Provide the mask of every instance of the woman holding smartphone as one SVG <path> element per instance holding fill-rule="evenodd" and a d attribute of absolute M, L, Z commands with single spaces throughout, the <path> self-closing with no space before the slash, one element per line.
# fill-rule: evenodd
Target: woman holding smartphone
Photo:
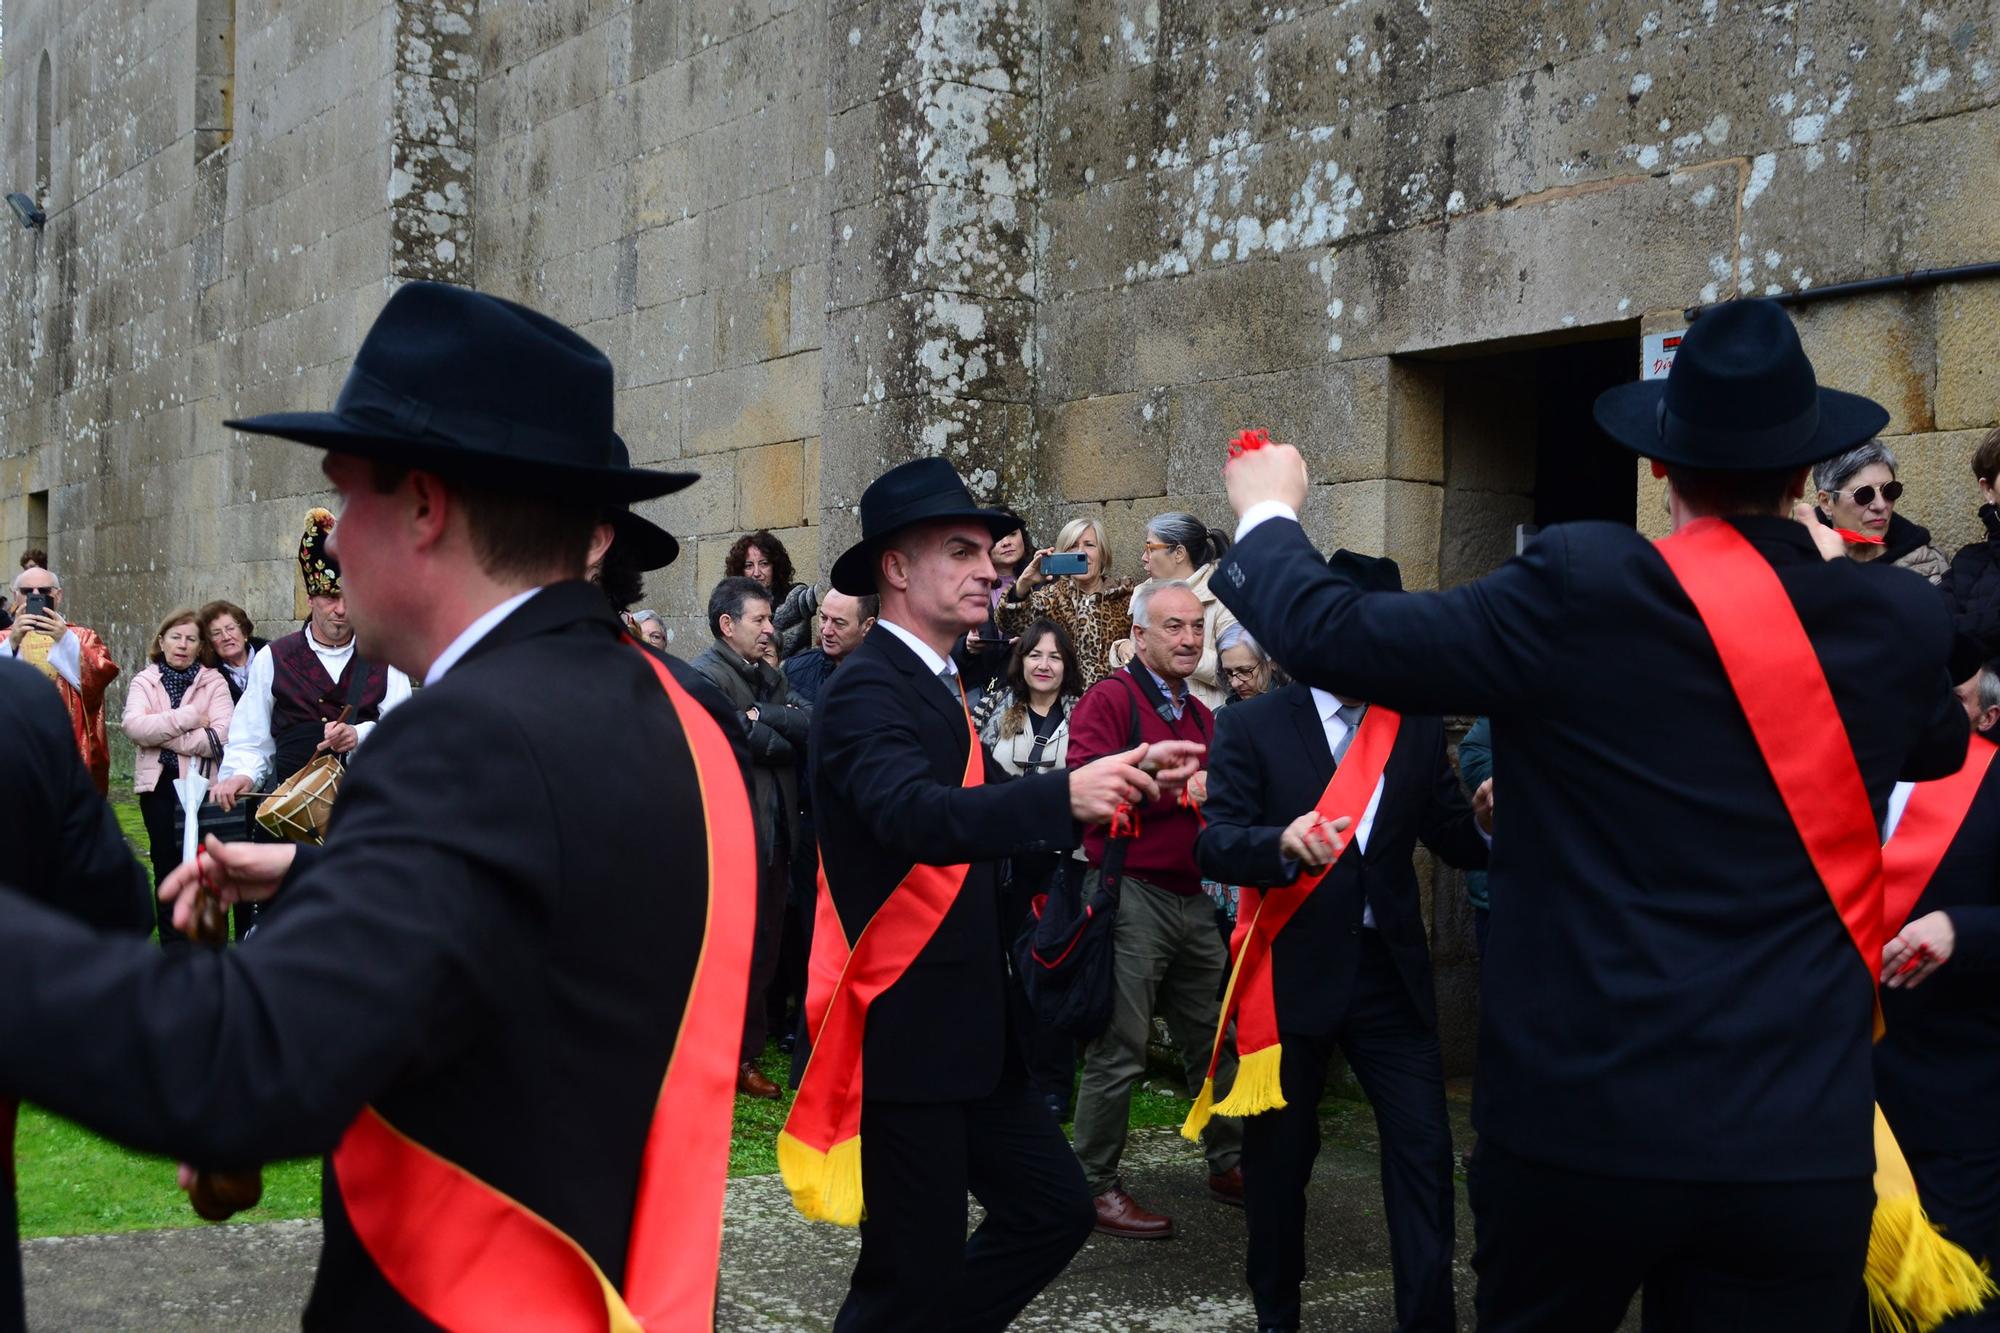
<path fill-rule="evenodd" d="M 1002 631 L 1017 636 L 1033 621 L 1044 617 L 1062 627 L 1074 644 L 1081 689 L 1087 689 L 1114 669 L 1110 645 L 1131 634 L 1130 584 L 1109 582 L 1110 556 L 1101 523 L 1096 518 L 1073 519 L 1061 529 L 1054 545 L 1036 551 L 998 606 L 995 616 Z M 1063 574 L 1045 568 L 1045 562 L 1054 564 L 1055 570 L 1077 569 Z M 1049 562 L 1050 556 L 1071 558 Z"/>

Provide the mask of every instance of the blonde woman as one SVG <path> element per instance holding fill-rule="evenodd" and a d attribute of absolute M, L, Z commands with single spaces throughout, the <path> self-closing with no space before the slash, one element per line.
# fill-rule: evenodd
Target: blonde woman
<path fill-rule="evenodd" d="M 1036 551 L 1000 603 L 995 616 L 1004 634 L 1017 638 L 1035 619 L 1049 619 L 1063 628 L 1074 645 L 1082 689 L 1086 689 L 1114 670 L 1111 646 L 1131 633 L 1130 585 L 1107 580 L 1111 562 L 1102 524 L 1095 518 L 1077 518 L 1064 525 L 1053 545 Z M 1042 560 L 1050 554 L 1080 553 L 1087 557 L 1087 568 L 1083 574 L 1050 576 L 1042 571 Z"/>

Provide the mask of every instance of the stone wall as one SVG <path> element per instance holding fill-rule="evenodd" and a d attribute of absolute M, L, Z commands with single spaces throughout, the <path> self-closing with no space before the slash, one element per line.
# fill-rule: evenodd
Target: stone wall
<path fill-rule="evenodd" d="M 1418 588 L 1472 579 L 1511 552 L 1517 525 L 1564 517 L 1598 447 L 1574 419 L 1608 348 L 1681 323 L 1687 305 L 2000 258 L 2000 62 L 1993 0 L 1348 0 L 1279 6 L 1215 0 L 177 0 L 13 0 L 0 93 L 9 186 L 32 183 L 46 141 L 48 225 L 0 242 L 9 320 L 0 342 L 0 551 L 45 534 L 79 613 L 131 664 L 164 607 L 220 593 L 275 629 L 300 610 L 289 555 L 302 509 L 323 497 L 311 452 L 231 437 L 227 415 L 330 402 L 360 333 L 397 280 L 418 275 L 468 283 L 551 310 L 608 350 L 618 369 L 618 418 L 638 460 L 700 469 L 700 485 L 647 508 L 682 536 L 689 553 L 647 589 L 686 652 L 703 643 L 702 604 L 735 534 L 760 525 L 782 533 L 803 578 L 815 578 L 853 535 L 859 490 L 887 464 L 922 452 L 949 456 L 982 496 L 1016 503 L 1042 535 L 1079 513 L 1105 519 L 1118 573 L 1134 573 L 1143 522 L 1170 507 L 1224 521 L 1220 445 L 1239 426 L 1260 424 L 1306 448 L 1316 481 L 1305 518 L 1316 539 L 1395 555 Z M 1993 350 L 2000 285 L 1990 279 L 1802 306 L 1798 321 L 1826 381 L 1888 402 L 1912 515 L 1947 549 L 1976 535 L 1964 457 L 2000 414 Z M 1468 943 L 1456 909 L 1437 913 L 1446 988 L 1464 989 Z M 1660 496 L 1641 478 L 1636 520 L 1657 528 Z M 1614 464 L 1610 500 L 1629 507 L 1636 491 Z"/>

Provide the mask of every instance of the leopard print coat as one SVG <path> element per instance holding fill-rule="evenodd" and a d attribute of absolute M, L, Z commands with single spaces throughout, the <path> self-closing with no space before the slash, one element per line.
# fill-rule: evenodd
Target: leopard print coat
<path fill-rule="evenodd" d="M 1085 690 L 1117 668 L 1111 657 L 1111 645 L 1131 635 L 1130 585 L 1101 586 L 1096 592 L 1081 592 L 1074 578 L 1057 577 L 1034 590 L 1025 601 L 1002 599 L 996 613 L 997 624 L 1009 637 L 1021 635 L 1035 619 L 1046 617 L 1063 626 L 1074 643 Z"/>

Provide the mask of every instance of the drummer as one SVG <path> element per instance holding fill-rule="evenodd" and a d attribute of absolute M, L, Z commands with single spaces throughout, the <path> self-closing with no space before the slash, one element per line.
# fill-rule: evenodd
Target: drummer
<path fill-rule="evenodd" d="M 411 695 L 408 675 L 388 665 L 361 659 L 361 674 L 350 679 L 347 671 L 357 659 L 354 632 L 347 620 L 338 564 L 326 547 L 336 521 L 328 510 L 316 507 L 307 514 L 298 555 L 311 615 L 302 629 L 271 642 L 253 656 L 211 797 L 227 812 L 246 792 L 263 791 L 291 776 L 322 752 L 350 754 L 384 714 Z M 238 904 L 235 929 L 239 940 L 254 925 L 259 904 Z M 252 819 L 250 836 L 257 841 L 280 841 Z"/>

